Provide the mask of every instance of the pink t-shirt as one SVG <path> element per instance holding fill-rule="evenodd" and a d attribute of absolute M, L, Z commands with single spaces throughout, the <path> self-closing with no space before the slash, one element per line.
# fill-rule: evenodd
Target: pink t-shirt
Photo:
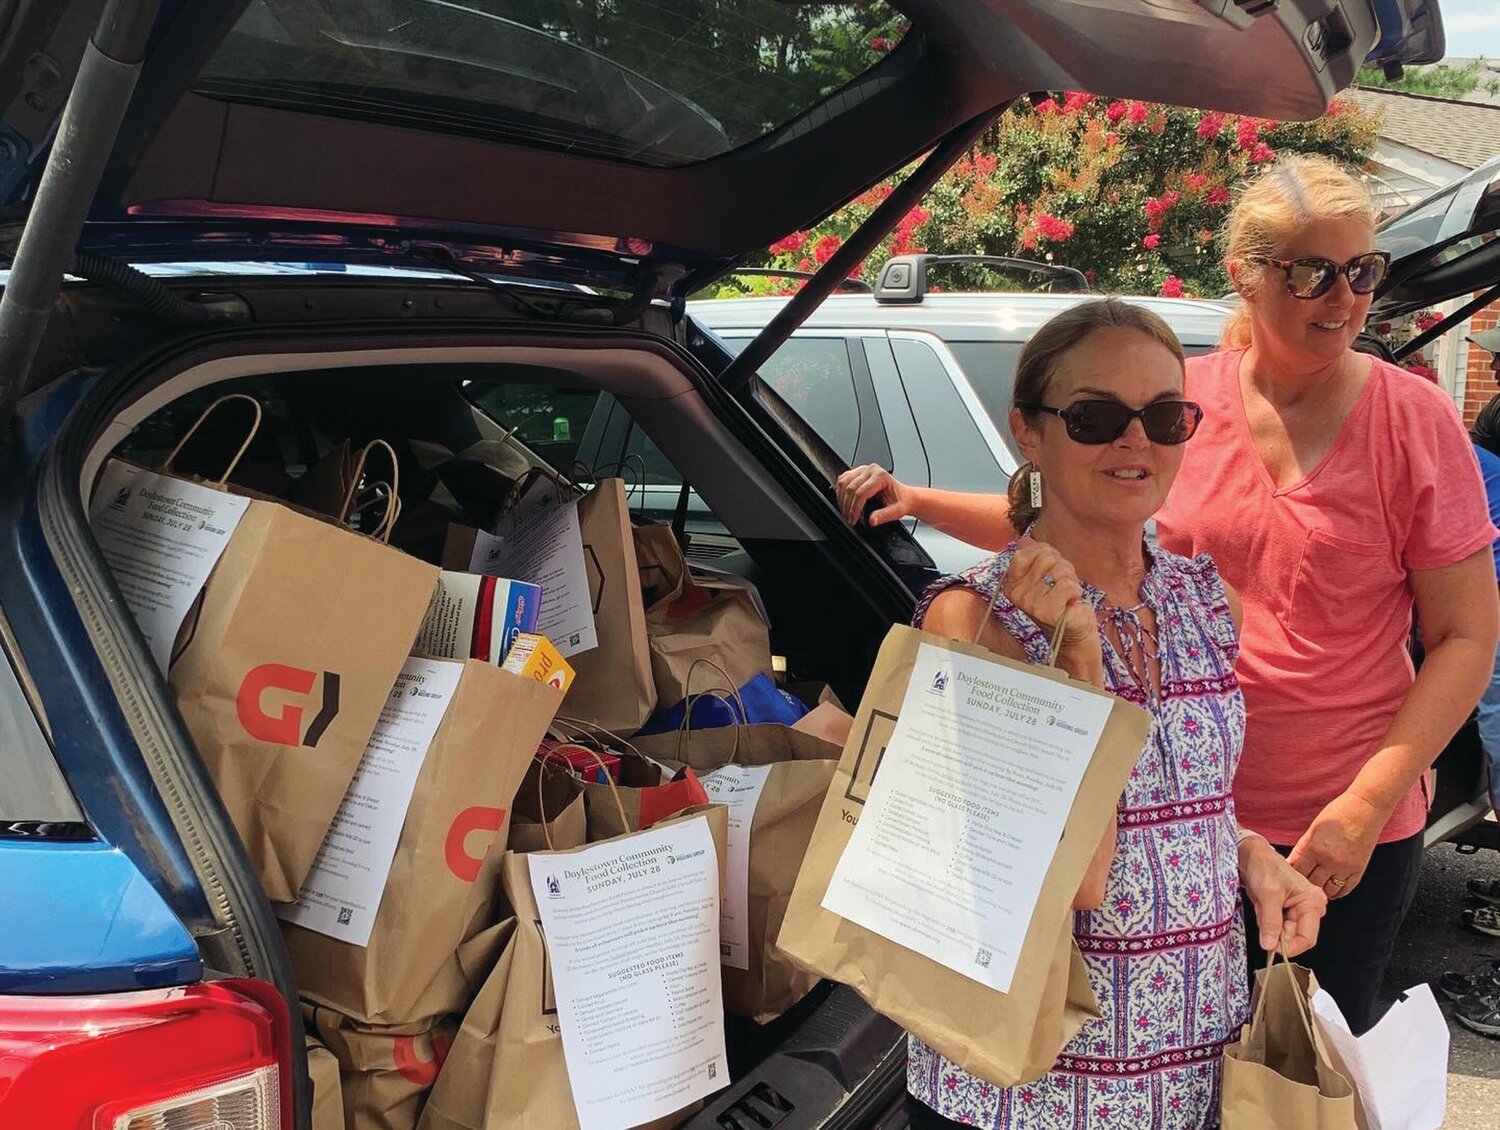
<path fill-rule="evenodd" d="M 1379 745 L 1414 679 L 1406 645 L 1413 620 L 1409 572 L 1449 566 L 1490 545 L 1495 537 L 1478 464 L 1455 407 L 1439 387 L 1373 357 L 1370 379 L 1329 453 L 1302 482 L 1277 490 L 1249 435 L 1238 376 L 1243 351 L 1226 351 L 1187 360 L 1187 397 L 1202 404 L 1205 415 L 1157 522 L 1161 545 L 1186 557 L 1208 552 L 1244 601 L 1244 620 L 1238 670 L 1248 716 L 1244 753 L 1233 783 L 1239 822 L 1281 845 L 1295 844 L 1322 808 L 1345 789 Z M 1381 836 L 1382 843 L 1416 834 L 1425 824 L 1426 800 L 1416 786 L 1398 805 Z"/>

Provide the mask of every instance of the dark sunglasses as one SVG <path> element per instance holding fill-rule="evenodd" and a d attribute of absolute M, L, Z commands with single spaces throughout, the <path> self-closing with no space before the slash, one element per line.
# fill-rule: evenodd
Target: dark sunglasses
<path fill-rule="evenodd" d="M 1160 445 L 1176 445 L 1186 442 L 1196 432 L 1204 413 L 1198 404 L 1184 400 L 1157 401 L 1137 411 L 1116 400 L 1100 399 L 1082 399 L 1060 409 L 1037 403 L 1017 403 L 1016 407 L 1024 411 L 1038 411 L 1055 415 L 1063 420 L 1068 436 L 1074 441 L 1089 445 L 1101 445 L 1113 442 L 1124 434 L 1132 420 L 1139 419 L 1149 440 Z"/>
<path fill-rule="evenodd" d="M 1360 255 L 1341 265 L 1325 258 L 1312 257 L 1289 260 L 1266 257 L 1250 260 L 1277 268 L 1285 273 L 1288 292 L 1298 299 L 1312 300 L 1326 294 L 1335 284 L 1340 274 L 1347 278 L 1351 291 L 1360 295 L 1372 293 L 1386 278 L 1390 264 L 1390 254 L 1383 251 L 1374 251 Z"/>

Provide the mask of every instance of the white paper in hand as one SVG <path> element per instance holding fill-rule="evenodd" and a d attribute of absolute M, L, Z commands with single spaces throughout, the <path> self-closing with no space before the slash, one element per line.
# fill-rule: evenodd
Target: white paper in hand
<path fill-rule="evenodd" d="M 1314 1018 L 1334 1064 L 1348 1078 L 1355 1091 L 1356 1119 L 1362 1130 L 1437 1130 L 1445 1120 L 1449 1029 L 1429 986 L 1423 983 L 1407 990 L 1372 1029 L 1355 1038 L 1333 997 L 1321 988 L 1310 998 Z"/>
<path fill-rule="evenodd" d="M 921 643 L 901 709 L 858 824 L 842 854 L 822 903 L 828 910 L 1000 992 L 1009 992 L 1024 939 L 1081 781 L 1108 722 L 1112 701 L 1106 696 L 984 659 Z"/>

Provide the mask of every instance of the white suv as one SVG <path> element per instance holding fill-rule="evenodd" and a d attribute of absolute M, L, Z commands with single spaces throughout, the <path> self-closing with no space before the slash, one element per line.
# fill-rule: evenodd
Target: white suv
<path fill-rule="evenodd" d="M 1006 421 L 1018 355 L 1029 336 L 1052 316 L 1088 297 L 1078 273 L 1046 264 L 1007 263 L 1029 271 L 1048 273 L 1058 285 L 1078 288 L 1065 293 L 933 293 L 925 284 L 928 266 L 982 257 L 911 256 L 892 259 L 883 269 L 874 293 L 831 295 L 759 372 L 848 465 L 879 462 L 904 482 L 956 490 L 1001 491 L 1019 462 Z M 737 352 L 763 328 L 788 300 L 781 297 L 693 301 L 688 306 L 692 319 Z M 1164 317 L 1190 354 L 1215 349 L 1230 308 L 1218 302 L 1150 297 L 1129 297 Z M 979 560 L 980 552 L 937 531 L 910 520 L 908 526 L 942 572 L 954 572 Z"/>

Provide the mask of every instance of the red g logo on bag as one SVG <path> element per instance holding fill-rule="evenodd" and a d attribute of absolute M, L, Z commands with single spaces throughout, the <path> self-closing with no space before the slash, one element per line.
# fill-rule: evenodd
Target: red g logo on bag
<path fill-rule="evenodd" d="M 418 1037 L 408 1035 L 395 1038 L 393 1046 L 393 1063 L 398 1072 L 411 1083 L 424 1087 L 429 1086 L 434 1082 L 449 1050 L 447 1040 L 441 1033 L 432 1033 L 430 1040 L 432 1059 L 426 1059 L 419 1054 L 417 1043 Z"/>
<path fill-rule="evenodd" d="M 469 854 L 465 846 L 469 833 L 476 831 L 499 832 L 504 824 L 506 813 L 502 808 L 483 806 L 473 806 L 458 814 L 450 826 L 445 839 L 445 862 L 452 873 L 463 882 L 474 882 L 478 877 L 483 859 Z"/>
<path fill-rule="evenodd" d="M 259 740 L 282 745 L 314 747 L 338 714 L 340 677 L 334 672 L 322 672 L 322 707 L 303 732 L 304 707 L 282 701 L 276 714 L 269 713 L 267 704 L 268 692 L 305 697 L 311 693 L 319 675 L 315 672 L 275 663 L 256 666 L 247 673 L 236 696 L 237 716 L 246 733 Z"/>

